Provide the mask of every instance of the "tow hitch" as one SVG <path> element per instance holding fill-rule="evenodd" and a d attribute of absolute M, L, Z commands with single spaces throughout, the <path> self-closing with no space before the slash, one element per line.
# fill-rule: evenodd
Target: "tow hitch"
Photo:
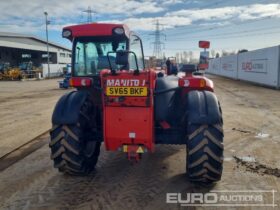
<path fill-rule="evenodd" d="M 147 150 L 143 147 L 145 146 L 140 145 L 136 145 L 130 144 L 132 145 L 123 145 L 122 150 L 123 152 L 127 153 L 128 160 L 137 162 L 141 159 L 141 155 Z"/>

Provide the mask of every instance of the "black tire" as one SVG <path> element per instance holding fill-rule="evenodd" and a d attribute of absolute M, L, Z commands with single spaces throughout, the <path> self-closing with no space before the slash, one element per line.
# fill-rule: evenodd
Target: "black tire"
<path fill-rule="evenodd" d="M 220 123 L 212 125 L 203 124 L 203 125 L 196 124 L 192 124 L 188 125 L 187 159 L 187 174 L 190 181 L 205 183 L 210 183 L 218 181 L 221 179 L 223 167 L 223 152 L 224 148 L 223 143 L 223 122 L 221 118 Z"/>
<path fill-rule="evenodd" d="M 97 162 L 100 151 L 101 140 L 97 138 L 95 130 L 94 125 L 91 121 L 92 107 L 89 105 L 90 103 L 86 101 L 80 111 L 79 121 L 75 124 L 67 125 L 54 125 L 50 133 L 51 137 L 51 140 L 49 145 L 51 149 L 51 158 L 54 162 L 54 167 L 60 171 L 68 174 L 81 175 L 85 175 L 91 172 L 94 168 Z"/>

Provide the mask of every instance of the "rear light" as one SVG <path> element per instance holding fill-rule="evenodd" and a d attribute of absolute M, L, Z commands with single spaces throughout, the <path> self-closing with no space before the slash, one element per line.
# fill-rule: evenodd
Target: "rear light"
<path fill-rule="evenodd" d="M 182 87 L 189 87 L 190 85 L 190 81 L 187 79 L 180 79 L 179 82 L 179 86 Z"/>
<path fill-rule="evenodd" d="M 179 79 L 179 86 L 182 87 L 198 88 L 202 88 L 206 87 L 206 80 L 202 78 L 198 78 L 192 77 L 194 78 L 183 79 L 185 78 Z"/>
<path fill-rule="evenodd" d="M 200 79 L 200 87 L 205 87 L 206 85 L 206 81 L 204 79 Z"/>
<path fill-rule="evenodd" d="M 91 78 L 79 77 L 72 77 L 69 81 L 70 86 L 73 87 L 88 87 L 92 86 L 92 80 Z"/>

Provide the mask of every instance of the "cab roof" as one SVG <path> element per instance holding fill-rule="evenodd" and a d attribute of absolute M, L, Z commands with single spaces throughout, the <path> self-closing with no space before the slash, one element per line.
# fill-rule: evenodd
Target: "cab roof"
<path fill-rule="evenodd" d="M 98 36 L 110 36 L 114 35 L 114 34 L 113 30 L 116 28 L 123 28 L 126 36 L 128 37 L 130 33 L 129 29 L 128 28 L 125 24 L 120 24 L 100 23 L 91 23 L 89 24 L 84 24 L 69 26 L 63 28 L 63 32 L 68 30 L 71 31 L 71 36 L 65 38 L 72 40 L 77 37 L 81 37 Z"/>

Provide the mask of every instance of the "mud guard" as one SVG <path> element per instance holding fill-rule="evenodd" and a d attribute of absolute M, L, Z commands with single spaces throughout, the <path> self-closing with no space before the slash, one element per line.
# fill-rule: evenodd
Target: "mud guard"
<path fill-rule="evenodd" d="M 57 103 L 54 110 L 52 117 L 52 124 L 57 125 L 74 124 L 78 122 L 79 115 L 81 106 L 82 106 L 88 95 L 88 91 L 73 91 L 62 96 Z"/>
<path fill-rule="evenodd" d="M 219 107 L 219 103 L 215 94 L 209 91 L 190 91 L 188 95 L 187 96 L 188 118 L 188 122 L 191 124 L 213 124 L 220 123 L 222 120 L 222 114 Z"/>

